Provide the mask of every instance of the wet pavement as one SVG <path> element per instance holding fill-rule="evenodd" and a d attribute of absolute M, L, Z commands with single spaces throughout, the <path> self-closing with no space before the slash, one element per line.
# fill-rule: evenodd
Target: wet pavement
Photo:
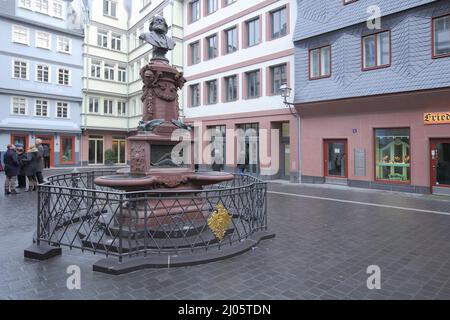
<path fill-rule="evenodd" d="M 293 185 L 288 183 L 270 183 L 268 198 L 269 227 L 276 235 L 276 239 L 264 241 L 254 250 L 227 260 L 191 267 L 144 270 L 120 276 L 111 276 L 92 271 L 92 264 L 103 257 L 64 248 L 62 256 L 42 262 L 23 259 L 23 250 L 31 244 L 36 222 L 36 193 L 26 193 L 5 197 L 1 189 L 0 196 L 0 299 L 450 299 L 450 198 L 328 186 Z M 71 264 L 81 267 L 81 290 L 68 290 L 66 284 L 68 276 L 67 269 Z M 371 264 L 381 268 L 381 290 L 369 290 L 366 283 L 369 276 L 366 271 Z M 0 185 L 4 183 L 4 175 L 0 174 Z"/>

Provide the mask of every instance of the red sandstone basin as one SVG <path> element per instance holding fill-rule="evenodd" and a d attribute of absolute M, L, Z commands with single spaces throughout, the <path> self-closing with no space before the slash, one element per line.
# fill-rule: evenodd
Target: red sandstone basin
<path fill-rule="evenodd" d="M 234 175 L 229 173 L 212 171 L 204 172 L 194 172 L 185 168 L 172 168 L 168 169 L 156 169 L 144 174 L 131 174 L 128 169 L 123 170 L 119 170 L 117 174 L 99 177 L 94 180 L 95 184 L 101 186 L 110 187 L 115 189 L 129 191 L 160 190 L 174 189 L 181 190 L 201 190 L 203 186 L 210 185 L 226 181 L 230 181 L 234 179 Z"/>

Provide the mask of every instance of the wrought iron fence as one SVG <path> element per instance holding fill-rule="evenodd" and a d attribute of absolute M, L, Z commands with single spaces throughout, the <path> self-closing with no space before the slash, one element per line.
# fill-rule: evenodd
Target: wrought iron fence
<path fill-rule="evenodd" d="M 118 256 L 120 261 L 127 256 L 145 256 L 149 254 L 176 254 L 209 250 L 219 250 L 227 246 L 231 246 L 248 238 L 256 232 L 267 230 L 266 183 L 247 175 L 235 175 L 233 180 L 220 184 L 209 186 L 199 191 L 187 191 L 173 190 L 165 193 L 155 190 L 132 192 L 123 192 L 95 185 L 94 178 L 116 173 L 105 171 L 90 171 L 55 175 L 48 178 L 44 184 L 40 185 L 38 193 L 37 244 L 44 243 L 54 246 L 65 246 L 104 254 L 108 256 Z"/>

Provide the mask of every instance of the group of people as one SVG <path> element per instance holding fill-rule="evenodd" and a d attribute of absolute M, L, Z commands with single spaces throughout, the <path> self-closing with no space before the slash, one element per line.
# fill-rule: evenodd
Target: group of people
<path fill-rule="evenodd" d="M 7 150 L 3 157 L 4 169 L 6 177 L 5 184 L 5 195 L 18 194 L 17 188 L 26 190 L 27 184 L 26 180 L 28 179 L 28 191 L 33 191 L 37 190 L 37 185 L 44 182 L 42 172 L 45 166 L 44 156 L 45 152 L 44 148 L 42 145 L 42 140 L 36 138 L 35 145 L 33 145 L 25 152 L 23 145 L 15 145 L 11 144 L 7 146 Z"/>

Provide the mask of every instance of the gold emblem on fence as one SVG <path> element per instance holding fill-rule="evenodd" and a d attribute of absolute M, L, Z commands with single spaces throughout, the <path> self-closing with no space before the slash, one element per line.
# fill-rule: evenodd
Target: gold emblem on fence
<path fill-rule="evenodd" d="M 215 236 L 219 241 L 222 241 L 229 226 L 231 222 L 231 217 L 228 210 L 227 210 L 222 203 L 216 205 L 216 207 L 214 211 L 211 215 L 208 220 L 208 225 L 211 230 Z"/>

